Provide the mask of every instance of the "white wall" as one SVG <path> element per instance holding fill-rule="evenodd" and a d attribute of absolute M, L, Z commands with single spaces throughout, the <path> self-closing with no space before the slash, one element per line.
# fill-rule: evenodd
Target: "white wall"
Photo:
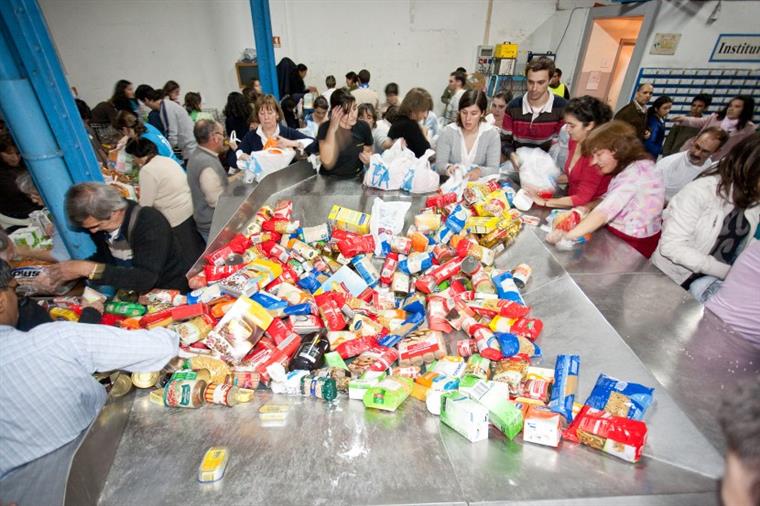
<path fill-rule="evenodd" d="M 178 81 L 184 91 L 201 91 L 206 105 L 222 108 L 228 92 L 238 88 L 233 66 L 243 49 L 254 46 L 249 4 L 247 0 L 39 0 L 71 82 L 91 106 L 110 96 L 114 83 L 120 78 L 160 87 L 168 78 Z M 430 91 L 436 104 L 451 71 L 458 66 L 473 69 L 477 45 L 482 44 L 488 0 L 326 0 L 322 1 L 270 0 L 273 34 L 281 37 L 282 47 L 274 50 L 276 61 L 285 56 L 307 65 L 310 70 L 306 82 L 324 90 L 324 77 L 333 73 L 341 84 L 346 71 L 368 68 L 372 75 L 371 85 L 380 92 L 387 82 L 396 81 L 403 92 L 413 86 L 422 86 Z M 521 43 L 555 13 L 556 0 L 494 0 L 489 43 L 508 41 Z M 591 5 L 594 0 L 561 0 L 560 9 Z M 571 27 L 565 40 L 572 44 L 578 35 Z M 582 17 L 576 12 L 573 25 Z"/>

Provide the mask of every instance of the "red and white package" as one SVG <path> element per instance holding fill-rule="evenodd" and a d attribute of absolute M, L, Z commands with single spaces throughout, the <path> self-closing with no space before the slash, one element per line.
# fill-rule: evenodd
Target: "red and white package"
<path fill-rule="evenodd" d="M 642 451 L 647 439 L 647 425 L 643 422 L 613 415 L 602 410 L 598 410 L 588 406 L 584 406 L 563 435 L 564 439 L 583 444 L 630 462 L 635 463 L 640 460 Z"/>

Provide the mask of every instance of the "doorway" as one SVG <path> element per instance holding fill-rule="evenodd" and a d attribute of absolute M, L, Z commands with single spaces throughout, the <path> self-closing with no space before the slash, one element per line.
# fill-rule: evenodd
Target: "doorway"
<path fill-rule="evenodd" d="M 607 103 L 614 109 L 619 98 L 625 77 L 631 61 L 644 18 L 641 16 L 594 19 L 589 40 L 583 59 L 582 70 L 580 76 L 579 88 L 577 95 L 591 95 Z"/>
<path fill-rule="evenodd" d="M 613 66 L 612 74 L 606 94 L 607 98 L 606 103 L 614 108 L 618 101 L 623 82 L 631 60 L 635 47 L 636 39 L 621 39 L 616 57 Z"/>
<path fill-rule="evenodd" d="M 644 2 L 631 4 L 603 6 L 591 8 L 588 16 L 574 76 L 572 91 L 573 96 L 591 95 L 609 104 L 613 110 L 617 110 L 629 101 L 639 68 L 649 39 L 652 33 L 660 2 Z"/>

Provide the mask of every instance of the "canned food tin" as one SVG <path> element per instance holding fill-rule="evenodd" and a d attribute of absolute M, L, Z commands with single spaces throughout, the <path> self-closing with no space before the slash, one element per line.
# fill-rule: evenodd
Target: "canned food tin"
<path fill-rule="evenodd" d="M 238 402 L 238 388 L 229 384 L 209 383 L 204 393 L 204 397 L 207 403 L 218 404 L 228 406 L 235 406 Z"/>
<path fill-rule="evenodd" d="M 225 379 L 225 383 L 240 388 L 256 390 L 260 382 L 260 377 L 259 373 L 251 371 L 233 371 L 232 373 L 227 375 Z"/>
<path fill-rule="evenodd" d="M 168 407 L 198 408 L 204 403 L 204 395 L 207 385 L 206 381 L 200 380 L 173 380 L 167 384 L 164 390 L 164 405 Z"/>
<path fill-rule="evenodd" d="M 138 388 L 150 388 L 156 385 L 159 379 L 160 371 L 155 371 L 153 372 L 133 372 L 131 376 L 131 380 L 133 385 Z"/>
<path fill-rule="evenodd" d="M 471 277 L 480 270 L 481 266 L 481 262 L 475 257 L 471 255 L 467 255 L 463 260 L 461 264 L 460 271 L 464 274 Z"/>

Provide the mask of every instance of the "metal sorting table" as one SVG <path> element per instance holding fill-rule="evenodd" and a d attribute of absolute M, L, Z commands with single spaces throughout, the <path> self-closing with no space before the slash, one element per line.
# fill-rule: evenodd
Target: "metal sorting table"
<path fill-rule="evenodd" d="M 512 443 L 492 427 L 489 440 L 472 444 L 427 412 L 424 404 L 410 397 L 394 414 L 365 409 L 361 402 L 342 398 L 330 405 L 314 399 L 274 396 L 292 407 L 283 426 L 262 426 L 257 408 L 274 397 L 269 390 L 257 392 L 255 402 L 230 408 L 209 405 L 197 410 L 171 410 L 149 403 L 147 390 L 130 396 L 131 409 L 103 410 L 75 458 L 66 493 L 67 504 L 99 503 L 105 505 L 188 504 L 513 504 L 717 504 L 717 480 L 722 472 L 724 443 L 716 422 L 719 403 L 739 379 L 760 374 L 760 351 L 744 343 L 692 298 L 628 246 L 603 230 L 580 251 L 559 252 L 544 243 L 542 230 L 527 226 L 511 247 L 499 256 L 495 265 L 508 269 L 523 261 L 533 266 L 533 276 L 523 295 L 546 325 L 540 338 L 545 364 L 552 366 L 558 353 L 580 353 L 581 359 L 578 399 L 584 401 L 600 372 L 655 387 L 655 402 L 645 417 L 650 432 L 644 458 L 636 465 L 563 441 L 558 449 L 523 443 L 520 435 Z M 262 205 L 286 198 L 294 200 L 294 214 L 306 227 L 323 223 L 333 203 L 368 212 L 375 198 L 412 201 L 407 226 L 425 198 L 401 193 L 362 189 L 357 182 L 319 177 L 306 164 L 297 164 L 268 177 L 254 189 L 234 185 L 220 201 L 212 232 L 218 231 L 222 243 Z M 197 467 L 206 448 L 223 444 L 232 450 L 225 478 L 214 485 L 196 483 Z"/>

